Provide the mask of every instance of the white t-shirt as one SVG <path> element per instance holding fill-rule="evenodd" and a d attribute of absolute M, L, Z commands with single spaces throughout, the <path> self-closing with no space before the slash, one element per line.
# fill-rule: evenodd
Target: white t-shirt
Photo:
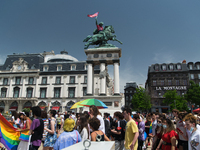
<path fill-rule="evenodd" d="M 85 140 L 88 139 L 88 132 L 86 128 L 84 127 L 81 132 L 80 135 L 83 142 Z"/>
<path fill-rule="evenodd" d="M 188 135 L 188 140 L 191 136 L 191 133 L 186 127 L 186 131 Z M 199 130 L 200 132 L 200 125 L 197 124 L 196 126 L 197 130 Z"/>
<path fill-rule="evenodd" d="M 105 132 L 105 126 L 103 118 L 101 115 L 97 115 L 97 119 L 101 120 L 100 121 L 100 125 L 99 130 L 101 130 L 104 134 Z"/>
<path fill-rule="evenodd" d="M 196 131 L 192 133 L 190 138 L 189 139 L 188 147 L 189 149 L 187 150 L 200 150 L 200 131 L 198 130 L 196 130 Z"/>
<path fill-rule="evenodd" d="M 181 120 L 179 121 L 177 121 L 176 129 L 177 128 L 178 128 L 182 131 L 185 136 L 186 136 L 186 129 L 184 128 L 185 124 L 185 122 Z M 186 141 L 181 134 L 177 134 L 179 135 L 179 139 L 185 141 Z"/>

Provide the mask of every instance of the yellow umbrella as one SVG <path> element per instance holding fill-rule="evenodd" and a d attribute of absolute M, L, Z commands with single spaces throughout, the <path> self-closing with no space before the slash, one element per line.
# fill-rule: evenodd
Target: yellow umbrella
<path fill-rule="evenodd" d="M 82 105 L 79 104 L 83 101 L 78 101 L 80 102 L 76 102 L 70 109 L 74 109 L 82 107 L 86 107 Z"/>

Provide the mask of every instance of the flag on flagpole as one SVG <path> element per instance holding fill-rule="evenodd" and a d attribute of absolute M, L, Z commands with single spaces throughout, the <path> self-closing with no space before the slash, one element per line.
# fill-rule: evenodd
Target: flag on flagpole
<path fill-rule="evenodd" d="M 98 16 L 99 12 L 95 12 L 97 13 L 91 15 L 87 15 L 88 17 L 93 18 Z"/>

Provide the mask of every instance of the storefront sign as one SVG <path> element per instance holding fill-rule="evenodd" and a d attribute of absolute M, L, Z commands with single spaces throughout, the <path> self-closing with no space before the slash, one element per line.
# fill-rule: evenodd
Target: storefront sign
<path fill-rule="evenodd" d="M 163 87 L 156 87 L 156 90 L 187 90 L 187 87 L 185 86 L 167 86 Z"/>

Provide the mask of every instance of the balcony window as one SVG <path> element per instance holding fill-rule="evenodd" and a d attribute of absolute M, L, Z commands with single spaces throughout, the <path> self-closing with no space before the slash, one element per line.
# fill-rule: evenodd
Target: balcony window
<path fill-rule="evenodd" d="M 19 85 L 21 81 L 21 77 L 16 77 L 15 84 L 18 85 Z"/>
<path fill-rule="evenodd" d="M 87 83 L 87 76 L 84 76 L 84 83 Z"/>
<path fill-rule="evenodd" d="M 191 63 L 189 66 L 190 71 L 191 70 L 193 69 L 193 65 Z"/>
<path fill-rule="evenodd" d="M 83 96 L 86 96 L 87 94 L 87 87 L 83 87 Z"/>
<path fill-rule="evenodd" d="M 55 83 L 57 84 L 61 84 L 61 77 L 56 77 L 56 79 Z"/>
<path fill-rule="evenodd" d="M 158 85 L 156 84 L 156 80 L 153 80 L 153 86 L 154 86 Z"/>
<path fill-rule="evenodd" d="M 183 80 L 183 85 L 187 85 L 187 80 Z"/>
<path fill-rule="evenodd" d="M 47 77 L 42 77 L 42 84 L 47 84 Z"/>
<path fill-rule="evenodd" d="M 27 88 L 27 97 L 30 98 L 32 97 L 33 89 L 34 88 Z"/>
<path fill-rule="evenodd" d="M 46 98 L 46 88 L 41 88 L 40 91 L 40 98 Z"/>
<path fill-rule="evenodd" d="M 164 86 L 164 80 L 161 80 L 161 86 Z"/>
<path fill-rule="evenodd" d="M 191 79 L 194 79 L 194 74 L 191 74 Z"/>
<path fill-rule="evenodd" d="M 3 85 L 8 85 L 8 78 L 4 78 L 3 83 Z"/>
<path fill-rule="evenodd" d="M 6 97 L 7 89 L 8 88 L 2 88 L 1 91 L 1 98 L 5 98 Z"/>
<path fill-rule="evenodd" d="M 172 70 L 174 69 L 172 63 L 170 66 L 169 64 L 169 69 Z"/>
<path fill-rule="evenodd" d="M 14 93 L 13 97 L 16 98 L 20 97 L 19 96 L 20 88 L 16 87 L 15 89 L 14 87 Z"/>
<path fill-rule="evenodd" d="M 34 78 L 33 77 L 29 77 L 29 84 L 32 85 L 34 81 Z"/>
<path fill-rule="evenodd" d="M 60 98 L 60 88 L 54 88 L 54 97 L 56 98 Z"/>
<path fill-rule="evenodd" d="M 75 96 L 75 88 L 69 88 L 68 92 L 69 90 L 69 98 L 74 98 Z"/>
<path fill-rule="evenodd" d="M 162 65 L 162 70 L 165 71 L 166 71 L 166 65 Z"/>
<path fill-rule="evenodd" d="M 70 76 L 70 80 L 69 83 L 75 83 L 75 76 Z"/>
<path fill-rule="evenodd" d="M 172 85 L 172 80 L 168 80 L 168 85 Z"/>
<path fill-rule="evenodd" d="M 178 80 L 176 80 L 176 85 L 180 85 L 180 81 Z"/>

